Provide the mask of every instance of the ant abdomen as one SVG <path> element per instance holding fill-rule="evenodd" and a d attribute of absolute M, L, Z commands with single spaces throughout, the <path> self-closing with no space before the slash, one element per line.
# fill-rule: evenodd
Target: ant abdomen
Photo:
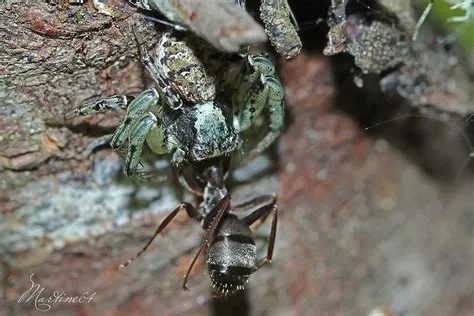
<path fill-rule="evenodd" d="M 250 276 L 256 269 L 257 259 L 256 246 L 254 241 L 252 232 L 247 224 L 232 214 L 227 214 L 223 219 L 208 249 L 206 261 L 208 266 L 209 275 L 211 279 L 216 292 L 219 294 L 227 295 L 243 289 L 248 281 Z"/>

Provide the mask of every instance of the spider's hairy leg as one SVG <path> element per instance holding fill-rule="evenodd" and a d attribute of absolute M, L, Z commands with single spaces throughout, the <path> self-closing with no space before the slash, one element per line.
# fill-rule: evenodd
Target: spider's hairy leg
<path fill-rule="evenodd" d="M 160 100 L 159 95 L 156 90 L 152 88 L 144 91 L 131 102 L 124 117 L 121 122 L 114 134 L 110 143 L 112 148 L 116 149 L 122 146 L 129 137 L 129 132 L 131 127 L 136 121 L 138 119 L 152 107 L 156 105 Z"/>
<path fill-rule="evenodd" d="M 253 122 L 253 119 L 259 115 L 264 106 L 264 101 L 259 104 L 255 104 L 255 97 L 261 89 L 265 89 L 265 86 L 262 86 L 261 78 L 261 74 L 270 76 L 275 74 L 275 68 L 272 62 L 262 55 L 248 55 L 246 61 L 246 62 L 237 77 L 232 97 L 232 102 L 240 130 L 245 130 L 249 128 Z"/>
<path fill-rule="evenodd" d="M 158 120 L 154 114 L 150 112 L 147 112 L 136 121 L 131 128 L 129 139 L 130 143 L 128 149 L 127 155 L 125 161 L 124 173 L 129 176 L 135 173 L 140 162 L 142 150 L 143 150 L 144 143 L 148 136 L 154 132 L 158 131 L 162 132 L 155 135 L 163 135 L 163 132 L 158 124 Z"/>
<path fill-rule="evenodd" d="M 269 108 L 270 120 L 270 129 L 266 136 L 262 139 L 248 155 L 247 159 L 253 159 L 270 146 L 280 135 L 284 126 L 284 88 L 279 80 L 273 76 L 264 76 L 263 80 L 268 89 L 268 92 L 266 101 Z"/>
<path fill-rule="evenodd" d="M 248 56 L 248 64 L 238 76 L 236 89 L 234 90 L 233 105 L 236 110 L 235 120 L 239 130 L 243 131 L 251 127 L 255 120 L 260 114 L 265 106 L 268 106 L 270 115 L 270 130 L 268 133 L 249 154 L 248 159 L 253 158 L 266 149 L 281 133 L 284 122 L 284 88 L 275 72 L 275 68 L 271 60 L 261 55 Z"/>
<path fill-rule="evenodd" d="M 120 108 L 126 109 L 127 107 L 134 98 L 133 96 L 121 95 L 115 95 L 93 102 L 85 104 L 79 108 L 71 111 L 66 114 L 66 119 L 72 119 L 78 116 L 87 116 L 87 115 L 99 113 Z"/>

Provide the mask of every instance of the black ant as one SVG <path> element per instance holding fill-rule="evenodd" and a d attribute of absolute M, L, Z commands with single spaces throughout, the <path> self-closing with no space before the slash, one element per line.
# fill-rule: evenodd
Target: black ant
<path fill-rule="evenodd" d="M 222 159 L 213 159 L 208 161 L 197 163 L 192 166 L 192 174 L 193 182 L 188 181 L 183 171 L 177 171 L 179 180 L 184 187 L 200 197 L 201 201 L 198 208 L 187 202 L 183 202 L 166 217 L 157 228 L 155 234 L 135 256 L 120 266 L 120 270 L 124 268 L 146 251 L 155 238 L 174 218 L 180 211 L 185 210 L 188 216 L 201 222 L 204 232 L 203 240 L 184 277 L 183 289 L 187 290 L 187 281 L 194 265 L 202 251 L 205 250 L 209 275 L 213 283 L 214 295 L 228 295 L 243 290 L 251 275 L 266 263 L 272 261 L 278 218 L 278 206 L 275 195 L 263 195 L 252 199 L 236 206 L 231 206 L 231 196 L 225 184 L 228 169 Z M 257 260 L 257 249 L 250 226 L 259 220 L 262 224 L 272 212 L 273 218 L 270 234 L 268 238 L 267 255 L 262 260 Z M 234 213 L 253 211 L 248 215 L 239 219 Z"/>

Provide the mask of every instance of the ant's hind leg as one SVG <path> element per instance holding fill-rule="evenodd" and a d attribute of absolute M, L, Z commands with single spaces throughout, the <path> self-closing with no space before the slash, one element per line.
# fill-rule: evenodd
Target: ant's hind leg
<path fill-rule="evenodd" d="M 268 238 L 267 255 L 257 263 L 256 268 L 257 270 L 265 264 L 267 263 L 271 263 L 273 257 L 273 253 L 276 236 L 278 217 L 278 205 L 274 196 L 272 203 L 267 204 L 259 208 L 242 220 L 250 226 L 255 222 L 260 219 L 262 224 L 266 220 L 269 215 L 273 212 L 273 217 L 270 235 Z"/>
<path fill-rule="evenodd" d="M 257 270 L 267 263 L 271 263 L 272 262 L 274 246 L 276 237 L 277 226 L 278 218 L 278 206 L 276 203 L 270 211 L 271 213 L 273 210 L 273 217 L 270 235 L 269 235 L 267 243 L 268 243 L 267 250 L 267 255 L 257 263 L 256 267 L 256 271 Z"/>

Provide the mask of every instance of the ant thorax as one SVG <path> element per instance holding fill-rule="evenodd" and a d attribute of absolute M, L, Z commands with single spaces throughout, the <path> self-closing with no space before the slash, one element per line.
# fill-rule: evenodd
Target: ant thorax
<path fill-rule="evenodd" d="M 213 219 L 207 217 L 207 215 L 211 213 L 224 198 L 229 192 L 228 192 L 227 188 L 222 181 L 223 177 L 221 170 L 217 168 L 210 168 L 206 171 L 208 172 L 206 184 L 203 191 L 202 200 L 199 206 L 200 212 L 204 219 L 203 226 L 207 226 L 209 221 Z"/>

